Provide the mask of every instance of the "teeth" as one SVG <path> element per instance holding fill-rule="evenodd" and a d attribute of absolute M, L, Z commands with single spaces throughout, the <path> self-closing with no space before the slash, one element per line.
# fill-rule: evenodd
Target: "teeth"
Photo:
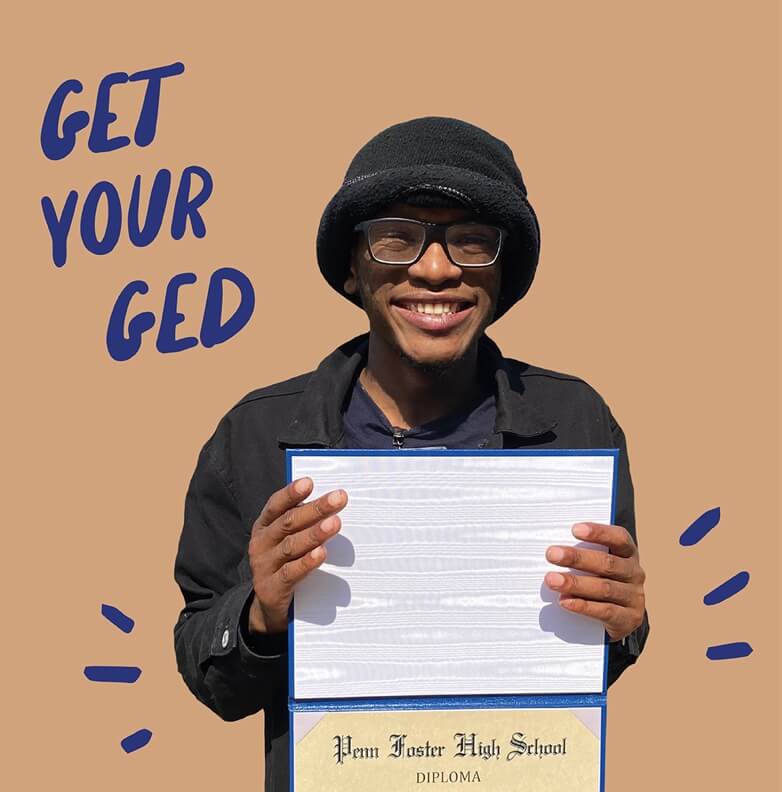
<path fill-rule="evenodd" d="M 421 313 L 431 315 L 435 315 L 450 314 L 456 312 L 459 303 L 408 303 L 407 307 L 411 310 Z"/>

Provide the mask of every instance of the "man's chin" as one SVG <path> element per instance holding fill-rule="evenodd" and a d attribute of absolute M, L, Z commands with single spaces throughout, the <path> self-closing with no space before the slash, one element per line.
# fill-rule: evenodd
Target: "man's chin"
<path fill-rule="evenodd" d="M 408 356 L 405 352 L 400 351 L 400 356 L 410 368 L 423 373 L 438 375 L 443 375 L 455 365 L 455 360 L 420 360 L 416 358 Z"/>
<path fill-rule="evenodd" d="M 443 357 L 442 355 L 431 354 L 427 355 L 406 350 L 400 346 L 398 350 L 400 358 L 411 368 L 417 371 L 437 375 L 443 375 L 457 366 L 462 362 L 467 355 L 469 348 L 457 351 L 451 355 Z"/>

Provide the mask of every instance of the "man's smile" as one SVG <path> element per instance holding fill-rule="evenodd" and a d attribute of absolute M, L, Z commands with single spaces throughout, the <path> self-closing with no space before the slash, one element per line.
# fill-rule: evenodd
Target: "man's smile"
<path fill-rule="evenodd" d="M 407 322 L 420 329 L 436 333 L 446 333 L 452 328 L 463 323 L 474 311 L 475 303 L 469 300 L 452 296 L 440 296 L 434 297 L 422 295 L 391 300 L 392 312 Z"/>
<path fill-rule="evenodd" d="M 387 361 L 396 361 L 400 357 L 417 365 L 453 365 L 474 352 L 475 344 L 492 318 L 498 297 L 502 263 L 498 258 L 492 265 L 463 267 L 454 263 L 445 240 L 436 240 L 423 247 L 410 264 L 393 264 L 373 258 L 370 231 L 365 226 L 361 235 L 355 239 L 349 274 L 345 283 L 347 293 L 360 294 L 361 303 L 367 313 L 376 348 L 381 342 L 391 354 Z M 470 222 L 474 217 L 469 209 L 460 206 L 438 207 L 421 207 L 401 201 L 379 210 L 379 215 L 447 226 Z M 389 237 L 389 250 L 397 238 Z M 400 229 L 400 240 L 405 241 Z"/>

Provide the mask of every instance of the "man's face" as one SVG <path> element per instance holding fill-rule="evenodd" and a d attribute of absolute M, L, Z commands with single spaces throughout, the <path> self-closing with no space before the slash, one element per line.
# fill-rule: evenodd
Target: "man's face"
<path fill-rule="evenodd" d="M 452 263 L 440 243 L 432 241 L 417 262 L 409 266 L 378 263 L 372 259 L 363 233 L 354 244 L 349 275 L 345 283 L 345 290 L 351 294 L 359 293 L 370 324 L 370 332 L 415 366 L 423 368 L 445 369 L 464 357 L 493 318 L 500 286 L 500 259 L 490 266 L 463 269 Z M 460 222 L 473 219 L 469 210 L 458 208 L 426 208 L 395 202 L 377 217 L 403 217 L 438 223 Z"/>

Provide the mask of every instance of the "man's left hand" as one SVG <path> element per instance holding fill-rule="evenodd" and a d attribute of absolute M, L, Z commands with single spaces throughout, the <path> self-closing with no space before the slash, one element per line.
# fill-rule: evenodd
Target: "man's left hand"
<path fill-rule="evenodd" d="M 620 641 L 642 624 L 645 611 L 645 599 L 644 590 L 645 574 L 640 565 L 637 547 L 629 533 L 623 527 L 596 523 L 577 523 L 571 531 L 577 539 L 608 546 L 608 553 L 581 547 L 565 546 L 551 546 L 546 553 L 547 560 L 556 565 L 588 573 L 587 575 L 551 572 L 544 577 L 546 585 L 560 594 L 560 605 L 569 611 L 589 616 L 602 622 L 610 641 Z"/>

